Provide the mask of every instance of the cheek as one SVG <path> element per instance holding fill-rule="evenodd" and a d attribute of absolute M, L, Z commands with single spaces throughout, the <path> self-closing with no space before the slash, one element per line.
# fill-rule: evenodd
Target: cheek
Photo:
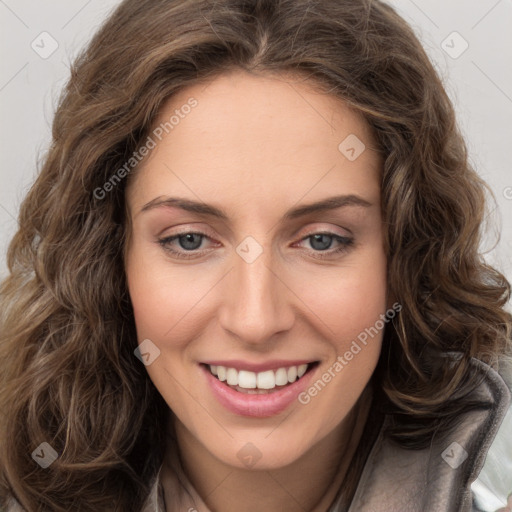
<path fill-rule="evenodd" d="M 385 277 L 385 267 L 377 264 L 373 269 L 363 268 L 353 268 L 340 282 L 337 286 L 332 286 L 325 298 L 324 309 L 327 320 L 338 342 L 340 352 L 344 349 L 348 341 L 357 338 L 361 332 L 375 324 L 381 314 L 385 313 L 387 298 L 387 289 Z"/>
<path fill-rule="evenodd" d="M 329 268 L 318 271 L 313 275 L 304 273 L 292 277 L 301 285 L 296 288 L 301 299 L 318 318 L 317 324 L 325 336 L 336 348 L 338 353 L 344 353 L 351 341 L 367 328 L 373 326 L 380 316 L 385 313 L 387 301 L 386 260 L 384 252 L 377 249 L 373 249 L 360 252 L 346 260 L 336 268 Z"/>
<path fill-rule="evenodd" d="M 303 299 L 317 313 L 320 320 L 316 322 L 329 342 L 329 354 L 316 379 L 299 401 L 324 420 L 322 430 L 327 432 L 341 421 L 358 399 L 372 375 L 380 355 L 383 334 L 388 321 L 384 321 L 387 308 L 386 261 L 383 252 L 373 251 L 366 255 L 360 254 L 357 262 L 349 261 L 338 269 L 336 280 L 332 275 L 324 277 L 317 275 L 315 279 L 309 279 L 309 286 L 303 286 Z"/>
<path fill-rule="evenodd" d="M 126 269 L 129 291 L 134 313 L 139 339 L 148 338 L 157 340 L 172 339 L 173 343 L 168 348 L 179 348 L 187 343 L 191 330 L 196 330 L 198 325 L 195 320 L 200 315 L 204 299 L 215 283 L 215 276 L 210 272 L 194 272 L 190 266 L 187 272 L 169 263 L 161 256 L 156 257 L 148 253 L 135 249 L 127 262 Z"/>
<path fill-rule="evenodd" d="M 194 377 L 187 370 L 187 357 L 190 341 L 196 336 L 199 323 L 196 321 L 201 310 L 201 300 L 211 285 L 204 276 L 202 281 L 192 272 L 178 271 L 160 255 L 158 257 L 135 246 L 126 261 L 126 272 L 130 296 L 133 308 L 138 340 L 150 339 L 160 350 L 159 356 L 145 368 L 152 381 L 171 409 L 190 422 L 194 416 L 201 417 L 200 399 L 192 400 L 194 387 Z M 191 276 L 195 277 L 192 283 Z"/>

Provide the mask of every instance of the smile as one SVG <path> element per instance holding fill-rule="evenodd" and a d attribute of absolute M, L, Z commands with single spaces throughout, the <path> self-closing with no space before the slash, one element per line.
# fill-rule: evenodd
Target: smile
<path fill-rule="evenodd" d="M 281 367 L 276 370 L 269 370 L 257 373 L 255 372 L 222 366 L 208 365 L 209 371 L 222 382 L 226 382 L 231 388 L 243 393 L 254 394 L 263 394 L 282 388 L 299 379 L 305 374 L 308 368 L 309 364 L 302 364 L 298 366 Z"/>
<path fill-rule="evenodd" d="M 279 366 L 261 371 L 253 371 L 220 364 L 199 364 L 206 378 L 209 389 L 218 402 L 229 411 L 238 415 L 253 417 L 268 417 L 278 414 L 290 406 L 296 399 L 300 392 L 306 389 L 319 364 L 318 360 L 314 362 Z"/>

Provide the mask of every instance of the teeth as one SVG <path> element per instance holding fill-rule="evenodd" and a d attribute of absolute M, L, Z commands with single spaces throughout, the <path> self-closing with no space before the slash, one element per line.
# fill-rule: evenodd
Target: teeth
<path fill-rule="evenodd" d="M 248 389 L 253 389 L 257 387 L 257 375 L 253 372 L 241 370 L 238 374 L 238 386 Z"/>
<path fill-rule="evenodd" d="M 269 370 L 267 371 L 261 372 L 257 374 L 257 385 L 258 389 L 273 389 L 276 385 L 276 383 L 274 371 Z"/>
<path fill-rule="evenodd" d="M 236 369 L 232 368 L 227 368 L 226 371 L 226 376 L 227 384 L 235 386 L 238 385 L 238 372 Z"/>
<path fill-rule="evenodd" d="M 288 383 L 288 376 L 286 368 L 280 368 L 276 371 L 275 378 L 275 384 L 280 386 L 284 385 Z"/>
<path fill-rule="evenodd" d="M 257 390 L 267 390 L 275 388 L 277 386 L 283 386 L 289 383 L 292 383 L 303 376 L 307 370 L 309 364 L 303 364 L 298 366 L 284 367 L 275 370 L 269 370 L 257 373 L 244 370 L 239 371 L 234 368 L 227 368 L 223 366 L 209 365 L 209 369 L 213 375 L 217 376 L 220 381 L 226 381 L 229 385 L 251 390 L 255 390 L 250 393 L 257 393 Z"/>
<path fill-rule="evenodd" d="M 297 367 L 295 366 L 293 366 L 288 369 L 288 380 L 289 382 L 293 382 L 296 380 L 297 376 Z"/>
<path fill-rule="evenodd" d="M 226 379 L 226 368 L 222 366 L 217 366 L 216 368 L 217 372 L 217 375 L 220 381 L 225 381 Z M 210 369 L 211 371 L 211 366 Z"/>

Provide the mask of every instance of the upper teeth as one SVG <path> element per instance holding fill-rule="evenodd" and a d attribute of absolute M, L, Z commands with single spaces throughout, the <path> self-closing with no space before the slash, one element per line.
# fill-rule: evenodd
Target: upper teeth
<path fill-rule="evenodd" d="M 234 368 L 227 368 L 223 366 L 208 365 L 212 374 L 217 376 L 220 381 L 227 381 L 227 384 L 248 389 L 270 389 L 290 383 L 295 382 L 297 378 L 302 377 L 308 368 L 308 364 L 304 364 L 297 366 L 283 367 L 276 370 L 269 370 L 257 373 L 244 370 L 239 371 Z"/>

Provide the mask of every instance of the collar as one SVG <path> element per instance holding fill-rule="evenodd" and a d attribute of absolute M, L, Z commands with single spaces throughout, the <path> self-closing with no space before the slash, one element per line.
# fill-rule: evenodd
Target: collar
<path fill-rule="evenodd" d="M 394 512 L 398 511 L 417 512 L 431 511 L 442 512 L 468 512 L 472 510 L 471 484 L 477 477 L 484 464 L 486 455 L 506 414 L 510 401 L 510 391 L 500 375 L 487 364 L 473 358 L 470 362 L 474 372 L 482 377 L 480 385 L 473 391 L 471 398 L 476 406 L 459 417 L 457 423 L 443 436 L 434 436 L 429 447 L 421 450 L 412 450 L 401 447 L 390 440 L 385 433 L 391 419 L 387 415 L 380 426 L 363 468 L 348 512 Z M 172 478 L 165 484 L 172 489 L 173 503 L 165 503 L 160 469 L 155 478 L 143 512 L 211 512 L 197 493 L 184 473 L 178 461 L 174 461 Z M 341 498 L 336 498 L 327 512 L 345 512 L 340 505 Z"/>

